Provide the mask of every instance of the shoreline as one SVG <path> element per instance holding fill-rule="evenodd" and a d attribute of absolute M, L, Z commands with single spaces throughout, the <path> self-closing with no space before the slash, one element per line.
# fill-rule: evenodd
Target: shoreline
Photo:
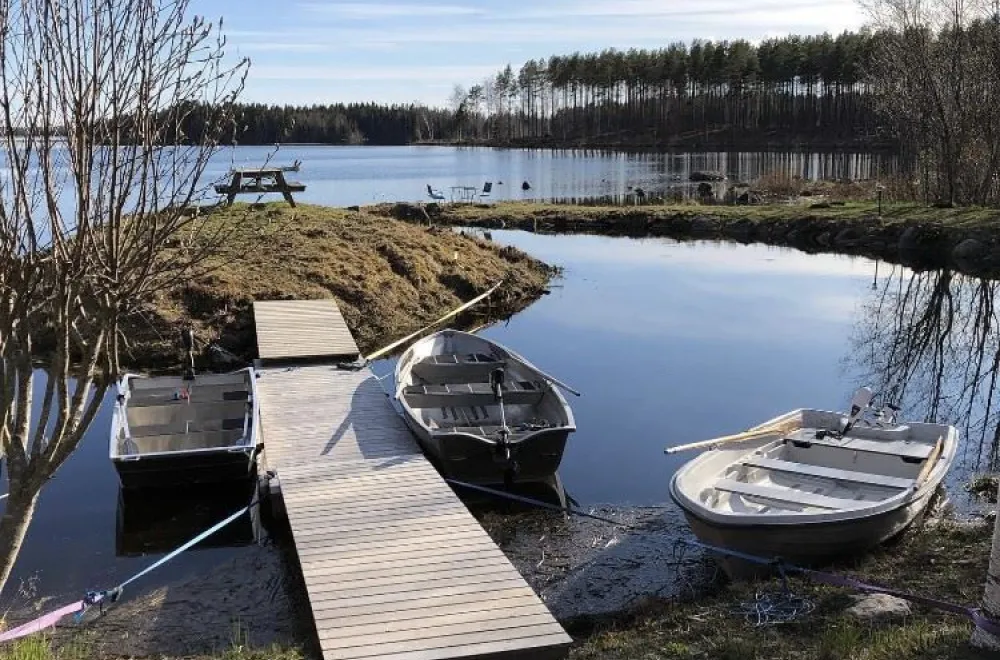
<path fill-rule="evenodd" d="M 807 205 L 772 204 L 743 206 L 699 205 L 596 206 L 523 202 L 499 202 L 495 204 L 432 204 L 420 205 L 432 222 L 442 225 L 475 227 L 489 229 L 516 229 L 540 233 L 576 233 L 639 238 L 662 237 L 678 240 L 719 240 L 794 248 L 810 253 L 828 253 L 860 256 L 896 263 L 918 270 L 949 268 L 971 276 L 1000 277 L 1000 210 L 981 208 L 936 208 L 914 203 L 884 204 L 881 217 L 874 202 L 850 202 L 842 204 L 814 203 Z M 384 204 L 375 206 L 373 211 L 392 218 L 413 220 L 415 204 Z"/>
<path fill-rule="evenodd" d="M 631 152 L 641 153 L 662 151 L 703 152 L 789 151 L 796 152 L 829 152 L 898 154 L 899 146 L 893 141 L 849 138 L 772 135 L 730 138 L 699 134 L 692 136 L 676 136 L 664 140 L 651 138 L 626 141 L 617 140 L 536 138 L 520 139 L 470 139 L 424 140 L 412 142 L 405 146 L 434 146 L 477 147 L 503 149 L 564 150 Z"/>

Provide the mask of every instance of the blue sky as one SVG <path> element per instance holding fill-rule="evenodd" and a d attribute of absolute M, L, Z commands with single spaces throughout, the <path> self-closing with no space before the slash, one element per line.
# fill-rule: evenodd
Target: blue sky
<path fill-rule="evenodd" d="M 252 65 L 244 97 L 248 101 L 297 104 L 361 101 L 406 102 L 417 100 L 433 105 L 445 105 L 455 83 L 473 85 L 509 62 L 517 69 L 525 60 L 557 54 L 598 50 L 605 48 L 658 47 L 676 40 L 745 38 L 754 40 L 787 34 L 836 33 L 861 26 L 864 17 L 853 0 L 534 0 L 397 0 L 357 2 L 322 0 L 286 0 L 276 3 L 259 0 L 198 0 L 193 9 L 211 19 L 222 16 L 231 52 L 251 57 Z"/>

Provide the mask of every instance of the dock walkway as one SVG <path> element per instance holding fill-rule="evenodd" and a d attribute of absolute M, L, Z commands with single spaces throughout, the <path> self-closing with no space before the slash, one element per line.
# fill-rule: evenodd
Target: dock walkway
<path fill-rule="evenodd" d="M 277 472 L 324 659 L 385 658 L 392 660 L 425 660 L 451 658 L 564 658 L 571 639 L 422 453 L 403 421 L 396 415 L 371 370 L 347 371 L 338 369 L 332 362 L 357 356 L 353 341 L 346 354 L 328 355 L 328 364 L 263 365 L 258 383 L 266 464 Z M 300 345 L 319 346 L 323 336 L 343 335 L 329 325 L 330 307 L 291 302 L 255 304 L 258 334 L 270 360 L 301 357 Z M 310 322 L 310 314 L 326 314 L 324 323 Z M 286 336 L 284 356 L 280 336 Z"/>

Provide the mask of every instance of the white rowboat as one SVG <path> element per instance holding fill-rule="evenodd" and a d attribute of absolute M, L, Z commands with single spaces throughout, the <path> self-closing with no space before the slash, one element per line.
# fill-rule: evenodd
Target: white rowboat
<path fill-rule="evenodd" d="M 760 427 L 778 427 L 774 433 L 719 445 L 678 468 L 670 483 L 671 498 L 682 508 L 695 535 L 703 542 L 767 558 L 780 557 L 793 563 L 809 564 L 865 551 L 899 534 L 923 513 L 954 460 L 959 434 L 953 426 L 925 423 L 891 423 L 858 422 L 844 436 L 838 432 L 846 426 L 848 416 L 834 412 L 800 409 L 766 422 Z M 746 563 L 726 559 L 722 565 L 733 575 L 749 572 Z"/>

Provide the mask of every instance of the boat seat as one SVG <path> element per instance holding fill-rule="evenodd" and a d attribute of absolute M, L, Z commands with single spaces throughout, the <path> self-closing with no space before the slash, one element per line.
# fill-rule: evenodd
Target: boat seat
<path fill-rule="evenodd" d="M 151 378 L 139 377 L 129 379 L 128 384 L 133 393 L 140 390 L 147 390 L 169 388 L 178 388 L 190 386 L 199 387 L 221 385 L 227 385 L 244 388 L 248 386 L 247 374 L 243 372 L 226 374 L 198 374 L 194 380 L 188 380 L 181 377 L 155 377 Z"/>
<path fill-rule="evenodd" d="M 858 451 L 896 456 L 906 459 L 926 459 L 933 450 L 933 446 L 923 443 L 898 440 L 891 440 L 885 441 L 856 438 L 849 436 L 845 438 L 833 438 L 828 436 L 821 439 L 815 438 L 813 434 L 800 434 L 796 436 L 785 438 L 785 442 L 793 442 L 796 446 L 805 447 L 812 445 L 844 449 L 851 451 Z"/>
<path fill-rule="evenodd" d="M 244 384 L 232 384 L 230 385 L 201 385 L 190 388 L 190 402 L 200 402 L 247 401 L 251 394 Z M 128 406 L 131 408 L 154 405 L 161 405 L 177 401 L 187 402 L 178 398 L 182 388 L 155 388 L 138 390 L 131 393 L 128 400 Z"/>
<path fill-rule="evenodd" d="M 793 474 L 797 474 L 828 479 L 879 486 L 888 488 L 907 489 L 914 485 L 914 480 L 877 474 L 861 472 L 761 457 L 754 457 L 741 463 L 746 466 Z"/>
<path fill-rule="evenodd" d="M 197 450 L 201 449 L 237 446 L 236 442 L 244 440 L 242 428 L 229 430 L 192 432 L 185 434 L 152 435 L 132 438 L 126 443 L 122 443 L 121 454 L 143 454 Z"/>
<path fill-rule="evenodd" d="M 130 435 L 135 439 L 152 436 L 185 434 L 184 435 L 214 431 L 242 430 L 246 422 L 244 416 L 239 418 L 188 420 L 182 420 L 170 423 L 139 425 L 129 425 Z"/>
<path fill-rule="evenodd" d="M 464 355 L 450 354 L 431 355 L 415 363 L 411 369 L 413 375 L 427 382 L 440 383 L 466 383 L 488 380 L 490 373 L 497 368 L 505 368 L 506 362 L 502 360 L 497 360 L 491 356 L 482 354 L 468 354 Z"/>
<path fill-rule="evenodd" d="M 489 383 L 476 383 L 414 385 L 403 388 L 403 394 L 408 404 L 414 408 L 442 408 L 496 405 L 496 399 Z M 535 383 L 528 381 L 508 381 L 504 383 L 503 396 L 504 405 L 535 405 L 541 401 L 544 391 Z"/>
<path fill-rule="evenodd" d="M 870 505 L 871 502 L 849 499 L 831 497 L 802 491 L 759 484 L 754 484 L 728 479 L 721 479 L 712 486 L 717 490 L 776 501 L 797 504 L 803 506 L 815 507 L 833 510 L 852 509 Z"/>
<path fill-rule="evenodd" d="M 433 430 L 435 434 L 464 433 L 491 438 L 497 436 L 502 427 L 499 425 L 475 426 L 468 425 L 444 426 Z M 512 430 L 511 436 L 512 440 L 515 435 Z"/>

